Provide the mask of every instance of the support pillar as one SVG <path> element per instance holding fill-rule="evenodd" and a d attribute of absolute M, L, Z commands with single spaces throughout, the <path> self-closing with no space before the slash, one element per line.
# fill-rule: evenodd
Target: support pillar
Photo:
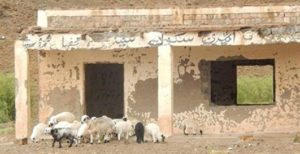
<path fill-rule="evenodd" d="M 172 123 L 173 103 L 173 55 L 171 46 L 159 46 L 158 49 L 158 120 L 161 130 L 164 134 L 168 136 L 172 135 L 173 131 Z"/>
<path fill-rule="evenodd" d="M 15 43 L 14 54 L 15 52 L 15 58 L 14 56 L 15 62 L 15 107 L 16 111 L 15 128 L 16 139 L 18 140 L 22 140 L 23 142 L 27 139 L 29 131 L 30 113 L 30 101 L 29 103 L 30 98 L 29 91 L 28 86 L 29 88 L 28 81 L 28 54 L 27 49 L 23 46 L 23 42 L 19 40 L 18 39 Z"/>

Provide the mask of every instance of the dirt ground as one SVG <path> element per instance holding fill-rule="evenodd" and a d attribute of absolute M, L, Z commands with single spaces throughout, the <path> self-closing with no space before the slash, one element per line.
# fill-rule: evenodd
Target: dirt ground
<path fill-rule="evenodd" d="M 72 154 L 87 153 L 121 153 L 160 153 L 180 153 L 184 154 L 199 153 L 206 153 L 217 154 L 230 153 L 249 154 L 253 153 L 270 154 L 268 153 L 276 154 L 280 154 L 284 153 L 289 154 L 293 154 L 300 153 L 300 144 L 294 142 L 295 134 L 263 134 L 251 136 L 229 135 L 209 135 L 205 134 L 202 136 L 191 136 L 177 135 L 167 138 L 166 142 L 162 143 L 155 143 L 149 142 L 141 144 L 134 143 L 135 137 L 132 137 L 128 143 L 114 140 L 106 144 L 81 144 L 76 147 L 69 148 L 67 143 L 62 143 L 63 148 L 58 148 L 58 143 L 53 149 L 51 146 L 51 140 L 43 141 L 39 143 L 23 145 L 14 144 L 12 141 L 6 142 L 0 142 L 0 154 L 6 154 L 14 153 L 19 154 L 24 153 L 28 154 L 37 153 L 68 153 Z"/>

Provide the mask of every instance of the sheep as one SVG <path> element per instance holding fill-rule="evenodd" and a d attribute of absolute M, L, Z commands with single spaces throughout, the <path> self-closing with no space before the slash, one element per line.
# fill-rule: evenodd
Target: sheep
<path fill-rule="evenodd" d="M 86 115 L 83 115 L 81 118 L 81 124 L 82 124 L 88 121 L 89 119 L 90 121 L 90 117 Z"/>
<path fill-rule="evenodd" d="M 52 127 L 56 124 L 61 121 L 66 121 L 71 123 L 72 122 L 76 119 L 75 118 L 74 114 L 73 114 L 69 112 L 62 112 L 58 114 L 51 117 L 50 118 L 49 123 L 48 121 L 49 127 Z"/>
<path fill-rule="evenodd" d="M 115 126 L 115 133 L 117 134 L 119 142 L 122 136 L 125 136 L 126 142 L 128 141 L 129 134 L 132 128 L 131 124 L 128 120 L 127 122 L 127 118 L 124 118 L 123 120 L 116 123 Z"/>
<path fill-rule="evenodd" d="M 152 141 L 155 142 L 164 142 L 165 138 L 166 137 L 162 134 L 158 125 L 154 123 L 150 123 L 146 125 L 145 128 L 145 134 L 150 135 L 152 137 Z"/>
<path fill-rule="evenodd" d="M 134 132 L 135 126 L 139 121 L 135 119 L 130 119 L 132 120 L 128 120 L 131 124 L 132 129 L 130 130 L 129 135 L 130 137 L 135 135 L 135 130 Z"/>
<path fill-rule="evenodd" d="M 48 128 L 48 127 L 47 125 L 43 123 L 40 123 L 34 126 L 34 127 L 30 138 L 33 143 L 35 143 L 39 142 L 39 140 L 44 138 L 46 134 L 45 133 L 46 128 Z"/>
<path fill-rule="evenodd" d="M 96 119 L 96 117 L 94 116 L 90 118 L 88 115 L 83 115 L 81 118 L 81 124 L 88 122 L 87 121 Z M 105 115 L 104 117 L 106 117 Z"/>
<path fill-rule="evenodd" d="M 68 139 L 70 143 L 69 147 L 72 147 L 73 143 L 75 142 L 76 145 L 76 136 L 74 136 L 73 131 L 71 128 L 52 128 L 50 134 L 52 135 L 53 139 L 52 147 L 54 147 L 56 142 L 59 142 L 59 148 L 63 147 L 62 146 L 61 143 L 62 139 L 66 138 L 67 139 Z"/>
<path fill-rule="evenodd" d="M 49 127 L 45 128 L 44 133 L 46 134 L 50 134 L 51 130 L 54 128 L 60 129 L 63 128 L 76 127 L 73 129 L 77 129 L 78 130 L 80 126 L 80 122 L 76 121 L 72 121 L 74 122 L 72 123 L 65 121 L 61 121 L 54 125 L 51 126 L 53 127 Z"/>
<path fill-rule="evenodd" d="M 133 130 L 135 130 L 135 134 L 137 139 L 136 138 L 136 142 L 140 144 L 142 142 L 144 142 L 144 130 L 145 132 L 144 128 L 145 130 L 143 123 L 139 122 L 135 125 L 135 129 Z"/>
<path fill-rule="evenodd" d="M 86 124 L 89 120 L 93 120 L 97 118 L 95 117 L 90 118 L 88 115 L 83 115 L 81 118 L 81 124 L 82 126 L 85 122 Z M 79 142 L 80 144 L 81 142 L 81 140 L 86 143 L 87 143 L 90 138 L 88 136 L 84 136 L 83 138 L 78 140 Z"/>
<path fill-rule="evenodd" d="M 65 128 L 70 128 L 74 130 L 76 136 L 77 134 L 77 132 L 81 125 L 81 124 L 80 122 L 75 120 L 76 121 L 74 121 L 71 123 L 70 123 L 66 121 L 62 121 L 60 122 L 53 126 L 55 127 L 52 127 L 58 129 Z"/>
<path fill-rule="evenodd" d="M 81 125 L 88 122 L 90 120 L 94 120 L 97 118 L 94 116 L 90 118 L 88 115 L 83 115 L 81 118 Z M 81 140 L 86 143 L 89 142 L 87 141 L 91 139 L 87 136 L 82 137 L 84 138 L 78 140 L 78 144 L 79 142 L 80 144 Z M 108 117 L 106 116 L 102 116 L 106 118 Z"/>
<path fill-rule="evenodd" d="M 199 132 L 201 136 L 203 134 L 203 131 L 200 129 L 199 129 L 199 125 L 196 123 L 198 122 L 193 119 L 188 118 L 189 119 L 185 119 L 183 122 L 183 131 L 184 135 L 188 135 L 191 134 L 196 135 L 199 130 Z"/>
<path fill-rule="evenodd" d="M 70 123 L 66 121 L 61 121 L 51 128 L 50 133 L 52 136 L 54 140 L 53 139 L 53 143 L 52 147 L 54 147 L 55 142 L 58 141 L 59 142 L 59 146 L 61 149 L 61 140 L 64 138 L 68 139 L 70 142 L 69 148 L 70 147 L 71 147 L 74 142 L 77 146 L 77 140 L 76 138 L 78 130 L 81 125 L 79 121 L 73 121 L 73 123 Z"/>
<path fill-rule="evenodd" d="M 118 119 L 120 118 L 116 119 L 112 119 L 114 124 L 115 124 L 115 125 L 119 122 L 124 120 L 122 118 Z"/>
<path fill-rule="evenodd" d="M 98 143 L 101 143 L 101 141 L 100 137 L 104 136 L 104 143 L 105 143 L 109 142 L 110 138 L 110 134 L 115 130 L 115 127 L 113 122 L 112 119 L 105 116 L 104 116 L 88 121 L 88 122 L 81 125 L 79 129 L 77 134 L 77 138 L 80 139 L 84 137 L 82 136 L 89 135 L 90 135 L 90 143 L 93 144 L 93 135 L 96 134 L 97 134 L 98 139 Z"/>

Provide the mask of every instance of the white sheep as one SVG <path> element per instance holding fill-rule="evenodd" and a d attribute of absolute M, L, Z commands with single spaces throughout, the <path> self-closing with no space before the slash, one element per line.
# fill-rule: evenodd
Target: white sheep
<path fill-rule="evenodd" d="M 55 125 L 54 126 L 53 128 L 59 129 L 70 128 L 72 130 L 72 134 L 75 136 L 76 136 L 79 129 L 81 125 L 80 122 L 76 121 L 74 121 L 71 123 L 70 123 L 66 121 L 62 121 L 60 122 Z"/>
<path fill-rule="evenodd" d="M 65 121 L 72 123 L 75 119 L 75 118 L 74 114 L 73 114 L 69 112 L 62 112 L 60 113 L 55 115 L 51 117 L 50 118 L 50 119 L 48 123 L 49 127 L 51 127 L 58 123 L 58 122 Z"/>
<path fill-rule="evenodd" d="M 34 127 L 30 138 L 33 143 L 35 143 L 39 142 L 40 138 L 41 139 L 47 138 L 45 132 L 45 131 L 48 127 L 47 125 L 43 123 L 40 123 L 35 126 Z"/>
<path fill-rule="evenodd" d="M 124 120 L 121 118 L 115 118 L 117 119 L 112 119 L 112 120 L 115 125 L 119 122 Z"/>
<path fill-rule="evenodd" d="M 165 138 L 166 137 L 162 134 L 158 125 L 154 123 L 150 123 L 146 125 L 145 128 L 145 135 L 151 136 L 153 142 L 164 142 Z"/>
<path fill-rule="evenodd" d="M 196 135 L 198 131 L 202 136 L 203 131 L 202 133 L 202 131 L 199 127 L 199 126 L 196 120 L 189 118 L 187 119 L 185 119 L 182 123 L 183 127 L 183 131 L 184 135 L 188 135 L 191 134 Z"/>
<path fill-rule="evenodd" d="M 133 129 L 130 122 L 125 119 L 126 120 L 118 121 L 115 125 L 115 133 L 117 134 L 118 138 L 118 140 L 122 139 L 120 138 L 124 136 L 127 142 L 128 140 L 129 134 L 132 130 Z"/>
<path fill-rule="evenodd" d="M 81 124 L 82 124 L 88 121 L 89 119 L 90 121 L 90 117 L 87 115 L 83 115 L 81 118 Z"/>
<path fill-rule="evenodd" d="M 132 128 L 129 133 L 129 136 L 134 136 L 135 135 L 135 131 L 134 130 L 135 126 L 139 121 L 136 119 L 130 119 L 132 120 L 127 120 L 131 125 Z"/>
<path fill-rule="evenodd" d="M 93 120 L 89 120 L 89 121 L 81 125 L 78 131 L 77 136 L 80 139 L 87 135 L 90 135 L 90 143 L 93 144 L 93 135 L 95 135 L 96 134 L 98 138 L 98 143 L 101 143 L 101 139 L 100 138 L 104 136 L 104 143 L 109 142 L 111 133 L 113 133 L 115 129 L 114 123 L 113 123 L 112 119 L 105 116 L 103 116 Z"/>

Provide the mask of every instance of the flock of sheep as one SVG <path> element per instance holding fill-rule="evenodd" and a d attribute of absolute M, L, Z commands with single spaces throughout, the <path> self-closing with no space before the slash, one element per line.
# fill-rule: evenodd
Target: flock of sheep
<path fill-rule="evenodd" d="M 164 134 L 160 130 L 159 126 L 154 123 L 148 123 L 145 127 L 143 123 L 136 120 L 128 120 L 127 118 L 117 119 L 112 119 L 104 115 L 100 117 L 94 117 L 90 118 L 89 116 L 85 115 L 82 116 L 80 122 L 75 120 L 74 114 L 67 112 L 63 112 L 58 114 L 51 117 L 50 118 L 47 125 L 43 123 L 39 123 L 34 127 L 30 138 L 32 142 L 36 143 L 47 136 L 52 136 L 53 140 L 52 147 L 54 147 L 56 142 L 60 143 L 59 144 L 59 148 L 63 147 L 61 144 L 63 139 L 67 139 L 70 144 L 69 147 L 70 147 L 74 144 L 76 145 L 82 142 L 86 142 L 88 140 L 92 145 L 94 142 L 94 138 L 95 136 L 98 143 L 108 143 L 112 138 L 117 137 L 118 140 L 121 140 L 121 138 L 125 138 L 125 142 L 128 142 L 128 137 L 136 135 L 136 142 L 140 143 L 144 142 L 144 137 L 150 137 L 153 142 L 164 142 L 165 138 Z M 191 134 L 196 134 L 198 128 L 195 122 L 190 120 L 185 120 L 183 126 L 183 130 L 185 135 Z M 200 134 L 202 135 L 202 130 L 200 130 Z"/>

